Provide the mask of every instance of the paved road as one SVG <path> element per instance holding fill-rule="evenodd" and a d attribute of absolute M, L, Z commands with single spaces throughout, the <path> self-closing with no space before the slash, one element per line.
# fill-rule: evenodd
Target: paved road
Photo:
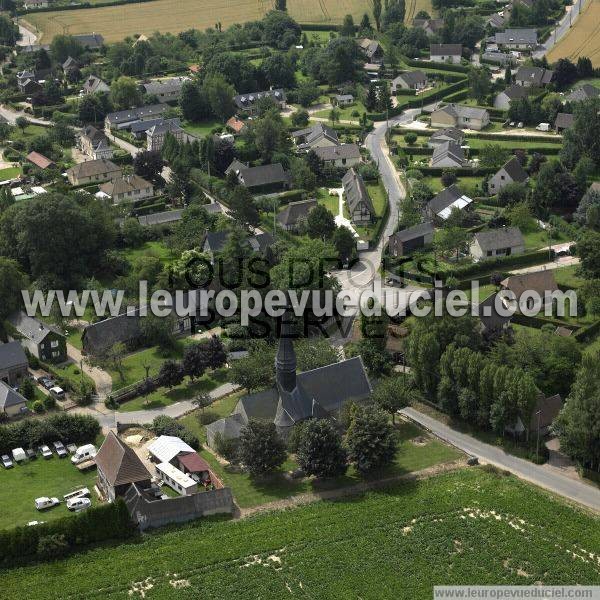
<path fill-rule="evenodd" d="M 532 53 L 533 57 L 540 59 L 551 50 L 554 46 L 569 30 L 578 17 L 585 4 L 585 0 L 575 0 L 574 5 L 565 7 L 567 11 L 556 27 L 551 33 L 546 42 L 540 45 L 539 49 Z"/>
<path fill-rule="evenodd" d="M 435 419 L 412 408 L 406 408 L 399 412 L 423 426 L 442 439 L 485 462 L 506 470 L 521 478 L 559 495 L 583 505 L 596 511 L 600 511 L 600 489 L 573 479 L 563 474 L 555 467 L 547 465 L 537 465 L 506 453 L 502 449 L 482 442 L 466 434 L 461 433 Z"/>
<path fill-rule="evenodd" d="M 33 124 L 37 124 L 45 126 L 52 126 L 53 122 L 51 121 L 34 117 L 30 114 L 22 111 L 17 111 L 13 109 L 9 108 L 4 105 L 0 105 L 0 116 L 4 117 L 11 125 L 15 125 L 17 117 L 25 117 L 29 122 Z"/>
<path fill-rule="evenodd" d="M 20 34 L 21 34 L 21 39 L 17 41 L 17 46 L 26 47 L 35 45 L 37 41 L 37 35 L 19 23 L 18 25 Z"/>
<path fill-rule="evenodd" d="M 133 157 L 134 157 L 143 150 L 134 145 L 124 140 L 109 133 L 105 133 L 108 139 L 116 145 L 127 152 Z"/>

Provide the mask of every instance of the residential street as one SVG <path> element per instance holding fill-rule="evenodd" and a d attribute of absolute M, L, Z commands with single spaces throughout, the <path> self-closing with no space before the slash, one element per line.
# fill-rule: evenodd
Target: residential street
<path fill-rule="evenodd" d="M 9 108 L 4 105 L 0 105 L 0 116 L 4 117 L 11 125 L 15 125 L 17 118 L 22 116 L 26 118 L 30 123 L 34 124 L 38 124 L 44 126 L 49 126 L 53 125 L 52 121 L 47 120 L 43 119 L 37 118 L 30 114 L 22 111 L 17 111 Z"/>
<path fill-rule="evenodd" d="M 142 150 L 134 145 L 124 140 L 109 133 L 105 132 L 108 139 L 113 143 L 130 154 L 133 158 Z"/>
<path fill-rule="evenodd" d="M 552 49 L 555 45 L 569 30 L 571 26 L 578 17 L 585 4 L 585 0 L 575 0 L 573 6 L 566 6 L 566 13 L 556 27 L 550 34 L 546 42 L 540 45 L 540 49 L 532 53 L 533 58 L 541 58 Z"/>
<path fill-rule="evenodd" d="M 433 418 L 409 407 L 399 412 L 411 420 L 423 426 L 440 438 L 484 462 L 509 471 L 519 477 L 541 487 L 596 511 L 600 511 L 600 490 L 590 484 L 575 480 L 560 472 L 558 468 L 548 465 L 537 465 L 509 454 L 500 448 L 482 442 L 469 435 L 461 433 Z"/>

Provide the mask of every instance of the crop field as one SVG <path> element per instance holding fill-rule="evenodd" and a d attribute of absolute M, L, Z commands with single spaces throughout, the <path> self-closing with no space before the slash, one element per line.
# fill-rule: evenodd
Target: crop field
<path fill-rule="evenodd" d="M 431 598 L 433 584 L 600 584 L 600 520 L 566 505 L 535 488 L 515 479 L 475 468 L 451 473 L 350 499 L 323 501 L 290 510 L 267 513 L 238 521 L 208 520 L 145 536 L 137 543 L 95 549 L 68 559 L 5 572 L 0 576 L 3 600 L 70 598 L 101 599 L 142 598 L 178 599 L 195 598 L 277 599 L 286 598 L 335 599 L 341 598 L 414 599 Z"/>
<path fill-rule="evenodd" d="M 64 11 L 55 11 L 36 13 L 27 16 L 27 21 L 43 33 L 42 40 L 48 44 L 54 35 L 66 33 L 73 34 L 96 32 L 101 33 L 107 42 L 114 42 L 134 34 L 151 34 L 156 31 L 177 33 L 191 28 L 202 30 L 214 26 L 218 21 L 225 28 L 233 24 L 260 19 L 274 4 L 269 0 L 189 0 L 185 2 L 178 0 L 156 0 L 151 2 L 98 8 Z M 287 0 L 288 11 L 299 23 L 340 24 L 345 14 L 352 14 L 357 23 L 365 12 L 370 12 L 371 3 L 367 0 Z M 419 3 L 425 0 L 415 0 Z"/>
<path fill-rule="evenodd" d="M 590 58 L 595 68 L 600 67 L 600 0 L 588 0 L 587 4 L 571 29 L 547 55 L 549 61 L 553 62 L 561 58 L 568 58 L 574 62 L 580 56 L 586 56 Z"/>

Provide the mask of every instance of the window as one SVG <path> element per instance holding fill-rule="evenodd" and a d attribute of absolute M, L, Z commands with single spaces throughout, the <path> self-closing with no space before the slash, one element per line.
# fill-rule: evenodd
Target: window
<path fill-rule="evenodd" d="M 61 353 L 57 351 L 53 351 L 52 353 L 52 357 L 55 358 L 59 356 L 60 354 Z"/>
<path fill-rule="evenodd" d="M 59 342 L 55 340 L 54 340 L 52 341 L 51 342 L 51 348 L 57 348 L 59 346 Z"/>

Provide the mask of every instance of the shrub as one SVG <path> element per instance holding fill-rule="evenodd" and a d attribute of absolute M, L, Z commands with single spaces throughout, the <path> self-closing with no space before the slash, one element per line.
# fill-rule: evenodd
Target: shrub
<path fill-rule="evenodd" d="M 48 395 L 44 397 L 43 401 L 43 405 L 46 410 L 51 410 L 55 408 L 56 406 L 56 401 L 54 397 Z"/>
<path fill-rule="evenodd" d="M 241 461 L 252 475 L 262 475 L 272 471 L 282 465 L 286 457 L 285 445 L 277 433 L 274 423 L 252 420 L 242 429 L 239 444 L 239 457 Z"/>
<path fill-rule="evenodd" d="M 235 463 L 238 461 L 239 445 L 239 440 L 234 438 L 228 438 L 219 432 L 215 434 L 214 441 L 214 448 L 217 453 L 230 463 Z"/>
<path fill-rule="evenodd" d="M 410 132 L 404 135 L 404 141 L 409 145 L 413 145 L 417 140 L 417 135 L 414 133 Z"/>
<path fill-rule="evenodd" d="M 309 420 L 305 427 L 300 428 L 297 452 L 297 461 L 306 474 L 318 477 L 336 477 L 344 474 L 347 468 L 347 454 L 342 445 L 341 436 L 328 420 Z"/>
<path fill-rule="evenodd" d="M 197 451 L 201 446 L 199 440 L 195 434 L 188 429 L 180 422 L 173 418 L 166 415 L 160 415 L 154 419 L 150 428 L 157 436 L 164 435 L 177 436 Z"/>
<path fill-rule="evenodd" d="M 25 378 L 22 382 L 20 388 L 20 393 L 28 400 L 32 400 L 35 395 L 35 389 L 31 379 Z"/>
<path fill-rule="evenodd" d="M 53 535 L 43 536 L 39 538 L 37 548 L 37 554 L 44 558 L 48 558 L 52 559 L 61 557 L 65 555 L 69 549 L 69 545 L 64 534 L 51 534 Z"/>
<path fill-rule="evenodd" d="M 35 412 L 39 414 L 43 413 L 45 410 L 43 402 L 39 400 L 38 400 L 34 402 L 32 407 L 34 411 Z"/>

